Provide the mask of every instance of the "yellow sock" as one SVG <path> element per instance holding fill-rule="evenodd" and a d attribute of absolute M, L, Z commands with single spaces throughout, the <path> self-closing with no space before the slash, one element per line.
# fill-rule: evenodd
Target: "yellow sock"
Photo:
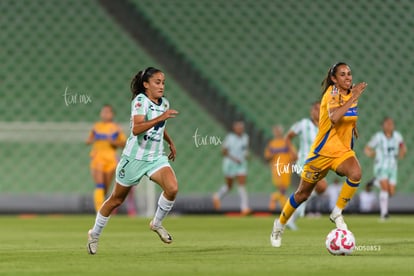
<path fill-rule="evenodd" d="M 286 202 L 280 215 L 279 220 L 281 224 L 285 225 L 289 219 L 296 209 L 300 204 L 297 203 L 294 198 L 294 194 L 292 194 Z"/>
<path fill-rule="evenodd" d="M 96 212 L 100 209 L 105 199 L 105 192 L 104 188 L 105 188 L 104 184 L 96 184 L 96 187 L 94 191 L 94 204 Z"/>
<path fill-rule="evenodd" d="M 344 209 L 348 203 L 352 198 L 357 190 L 359 186 L 359 181 L 355 181 L 348 179 L 346 179 L 346 180 L 343 184 L 339 195 L 336 204 L 337 208 Z"/>

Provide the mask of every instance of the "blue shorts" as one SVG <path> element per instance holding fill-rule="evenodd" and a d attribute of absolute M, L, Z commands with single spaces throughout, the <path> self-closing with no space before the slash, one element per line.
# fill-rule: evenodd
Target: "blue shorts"
<path fill-rule="evenodd" d="M 146 175 L 149 177 L 153 174 L 160 169 L 164 167 L 171 167 L 166 156 L 162 156 L 156 160 L 152 161 L 144 161 L 133 158 L 123 155 L 120 161 L 117 166 L 116 171 L 116 182 L 123 186 L 132 186 L 137 185 L 143 176 Z"/>

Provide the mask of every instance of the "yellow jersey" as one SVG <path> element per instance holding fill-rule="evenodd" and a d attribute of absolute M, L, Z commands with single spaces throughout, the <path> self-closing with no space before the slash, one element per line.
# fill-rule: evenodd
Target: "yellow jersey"
<path fill-rule="evenodd" d="M 291 158 L 292 156 L 287 143 L 285 139 L 283 138 L 276 139 L 277 138 L 270 140 L 265 150 L 264 155 L 266 159 L 270 159 L 270 164 L 274 167 L 273 165 L 277 163 L 281 164 L 282 165 L 287 165 L 292 161 Z"/>
<path fill-rule="evenodd" d="M 334 125 L 332 123 L 329 117 L 329 109 L 340 107 L 351 98 L 352 94 L 344 95 L 340 94 L 338 89 L 333 86 L 329 86 L 322 99 L 320 107 L 319 130 L 312 146 L 310 156 L 315 154 L 330 157 L 340 157 L 345 153 L 352 150 L 353 146 L 353 133 L 358 117 L 357 102 L 354 102 L 352 105 L 340 120 Z"/>
<path fill-rule="evenodd" d="M 92 148 L 90 154 L 91 157 L 95 157 L 99 155 L 108 156 L 108 157 L 112 156 L 116 157 L 116 147 L 110 144 L 110 140 L 122 142 L 126 142 L 126 137 L 119 126 L 115 123 L 111 122 L 98 122 L 94 124 L 94 125 L 91 131 L 90 135 L 94 137 Z"/>

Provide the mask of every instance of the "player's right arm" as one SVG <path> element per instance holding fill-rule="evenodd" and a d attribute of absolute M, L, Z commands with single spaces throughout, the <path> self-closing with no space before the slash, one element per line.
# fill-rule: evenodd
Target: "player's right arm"
<path fill-rule="evenodd" d="M 171 109 L 169 109 L 166 111 L 161 115 L 153 119 L 149 120 L 145 120 L 145 115 L 134 115 L 133 118 L 133 122 L 132 131 L 133 135 L 138 135 L 144 132 L 158 124 L 170 118 L 175 118 L 178 113 L 178 111 Z"/>
<path fill-rule="evenodd" d="M 367 157 L 373 158 L 376 155 L 375 148 L 377 144 L 377 134 L 375 134 L 370 140 L 366 146 L 365 145 L 364 152 Z"/>
<path fill-rule="evenodd" d="M 375 157 L 375 150 L 369 146 L 367 145 L 366 147 L 365 145 L 364 152 L 366 156 L 371 158 Z"/>

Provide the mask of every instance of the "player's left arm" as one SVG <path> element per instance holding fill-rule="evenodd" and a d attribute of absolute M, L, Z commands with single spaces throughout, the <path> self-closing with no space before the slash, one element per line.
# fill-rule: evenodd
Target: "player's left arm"
<path fill-rule="evenodd" d="M 174 161 L 176 157 L 176 149 L 172 139 L 167 132 L 166 128 L 165 130 L 164 128 L 164 132 L 163 139 L 168 143 L 170 150 L 170 152 L 168 156 L 168 159 Z"/>
<path fill-rule="evenodd" d="M 359 134 L 357 126 L 357 124 L 355 123 L 353 128 L 352 130 L 353 138 L 354 136 L 356 140 L 357 139 L 359 138 Z"/>
<path fill-rule="evenodd" d="M 405 157 L 407 150 L 407 148 L 404 142 L 402 140 L 399 145 L 399 152 L 398 157 L 399 159 L 403 159 Z"/>

